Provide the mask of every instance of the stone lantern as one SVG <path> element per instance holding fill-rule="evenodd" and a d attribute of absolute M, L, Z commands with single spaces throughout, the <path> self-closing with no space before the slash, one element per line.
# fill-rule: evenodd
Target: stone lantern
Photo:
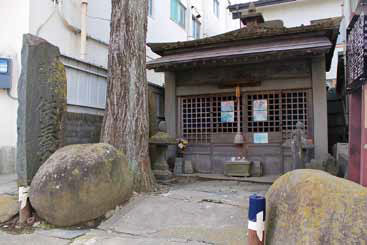
<path fill-rule="evenodd" d="M 169 166 L 166 159 L 166 153 L 169 145 L 176 145 L 176 139 L 173 138 L 169 136 L 169 135 L 166 131 L 166 123 L 162 121 L 159 125 L 159 131 L 154 135 L 150 138 L 150 144 L 155 147 L 154 148 L 154 155 L 154 159 L 152 159 L 152 169 L 156 179 L 161 180 L 166 180 L 172 178 L 172 173 L 169 169 Z"/>

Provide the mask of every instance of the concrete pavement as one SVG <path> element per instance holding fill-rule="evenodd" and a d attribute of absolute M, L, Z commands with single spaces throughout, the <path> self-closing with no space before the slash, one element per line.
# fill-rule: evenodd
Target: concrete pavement
<path fill-rule="evenodd" d="M 264 195 L 269 186 L 265 185 L 235 182 L 211 181 L 197 182 L 190 184 L 173 186 L 166 192 L 153 195 L 139 196 L 134 198 L 111 218 L 100 225 L 97 230 L 93 230 L 86 235 L 74 240 L 73 245 L 86 244 L 127 244 L 132 245 L 149 244 L 211 244 L 242 245 L 247 243 L 247 219 L 248 199 L 251 194 L 255 193 Z"/>
<path fill-rule="evenodd" d="M 247 244 L 247 219 L 248 199 L 251 194 L 255 193 L 264 195 L 270 185 L 246 183 L 231 181 L 204 181 L 187 184 L 173 185 L 158 193 L 136 195 L 126 204 L 114 212 L 113 216 L 99 225 L 96 229 L 84 230 L 68 230 L 56 229 L 46 230 L 37 228 L 33 234 L 11 235 L 0 231 L 0 244 L 45 245 L 52 244 L 95 245 L 125 244 L 130 245 L 166 245 L 189 244 L 197 245 L 212 244 L 239 245 Z"/>

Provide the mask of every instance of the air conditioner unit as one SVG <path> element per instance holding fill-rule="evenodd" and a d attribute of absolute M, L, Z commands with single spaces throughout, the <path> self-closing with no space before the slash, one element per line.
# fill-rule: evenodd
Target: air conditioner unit
<path fill-rule="evenodd" d="M 12 63 L 10 59 L 4 58 L 0 58 L 0 89 L 10 89 L 12 85 L 12 76 L 11 78 Z"/>

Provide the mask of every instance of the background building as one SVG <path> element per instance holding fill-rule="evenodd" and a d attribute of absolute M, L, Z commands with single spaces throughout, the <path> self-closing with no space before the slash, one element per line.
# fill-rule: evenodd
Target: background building
<path fill-rule="evenodd" d="M 105 106 L 106 96 L 106 85 L 108 50 L 110 28 L 111 0 L 34 0 L 30 1 L 18 0 L 4 2 L 0 4 L 0 14 L 2 18 L 0 25 L 3 34 L 0 40 L 0 60 L 0 69 L 7 69 L 2 72 L 10 79 L 6 86 L 0 85 L 0 108 L 2 120 L 0 120 L 0 173 L 14 172 L 15 150 L 17 138 L 17 84 L 21 70 L 21 58 L 22 38 L 23 34 L 28 33 L 42 37 L 60 48 L 68 79 L 68 111 L 93 115 L 102 115 Z M 183 41 L 219 34 L 227 30 L 227 23 L 231 17 L 228 11 L 228 0 L 148 0 L 149 4 L 148 31 L 147 42 L 156 42 Z M 87 13 L 85 17 L 87 37 L 85 52 L 83 51 L 81 38 L 82 20 L 82 5 L 87 6 Z M 163 85 L 163 77 L 158 73 L 148 72 L 148 81 L 152 84 Z M 148 48 L 147 59 L 149 60 L 156 57 Z M 163 115 L 163 107 L 157 111 Z M 163 103 L 157 103 L 158 107 Z M 162 97 L 158 92 L 157 96 Z"/>
<path fill-rule="evenodd" d="M 345 57 L 340 58 L 345 63 L 341 63 L 340 72 L 338 78 L 338 91 L 341 92 L 341 96 L 345 96 L 347 104 L 349 107 L 349 149 L 348 178 L 353 181 L 361 184 L 367 187 L 367 90 L 366 79 L 367 75 L 366 60 L 366 51 L 367 35 L 366 28 L 367 0 L 346 0 L 344 4 L 344 17 L 345 15 L 344 29 L 348 31 L 346 33 L 347 47 Z"/>
<path fill-rule="evenodd" d="M 254 2 L 258 12 L 261 12 L 266 20 L 283 20 L 285 27 L 293 27 L 303 25 L 309 25 L 312 20 L 315 20 L 342 16 L 342 8 L 343 0 L 286 0 L 288 1 L 280 0 L 259 0 Z M 330 84 L 334 84 L 335 87 L 337 68 L 337 53 L 344 50 L 345 38 L 345 34 L 339 36 L 331 70 L 327 73 L 326 77 Z M 230 12 L 245 11 L 248 9 L 250 3 L 242 0 L 232 0 L 232 4 L 229 8 Z M 240 20 L 235 21 L 235 25 L 240 26 Z M 343 29 L 340 30 L 344 33 Z"/>

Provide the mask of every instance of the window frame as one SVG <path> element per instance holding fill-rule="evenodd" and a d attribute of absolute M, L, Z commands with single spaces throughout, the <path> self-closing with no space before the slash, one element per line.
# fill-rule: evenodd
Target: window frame
<path fill-rule="evenodd" d="M 213 0 L 213 14 L 218 18 L 220 18 L 220 4 L 219 0 Z"/>
<path fill-rule="evenodd" d="M 180 136 L 188 140 L 190 144 L 196 144 L 205 145 L 212 144 L 212 139 L 213 135 L 231 135 L 237 133 L 237 124 L 238 122 L 237 111 L 240 110 L 240 131 L 245 134 L 249 142 L 253 142 L 253 135 L 259 133 L 267 133 L 269 138 L 269 144 L 276 143 L 283 143 L 292 137 L 292 133 L 296 128 L 297 122 L 300 121 L 304 124 L 308 137 L 313 138 L 313 118 L 312 89 L 302 88 L 294 89 L 256 91 L 242 92 L 240 100 L 240 107 L 234 102 L 234 122 L 221 122 L 221 102 L 236 100 L 234 93 L 227 93 L 200 95 L 179 96 L 177 99 L 178 121 L 178 131 Z M 253 100 L 263 99 L 267 101 L 267 121 L 253 121 Z"/>
<path fill-rule="evenodd" d="M 4 72 L 0 71 L 0 75 L 8 75 L 10 72 L 10 64 L 9 59 L 1 58 L 0 59 L 0 66 L 3 67 L 3 66 L 6 67 L 6 71 Z"/>
<path fill-rule="evenodd" d="M 148 0 L 148 15 L 149 17 L 153 17 L 154 11 L 154 0 Z"/>
<path fill-rule="evenodd" d="M 187 10 L 180 0 L 171 0 L 170 15 L 170 19 L 184 29 L 186 29 L 186 16 Z"/>
<path fill-rule="evenodd" d="M 192 33 L 191 33 L 193 38 L 196 39 L 200 39 L 201 37 L 201 23 L 198 18 L 196 18 L 193 14 L 192 19 Z"/>

